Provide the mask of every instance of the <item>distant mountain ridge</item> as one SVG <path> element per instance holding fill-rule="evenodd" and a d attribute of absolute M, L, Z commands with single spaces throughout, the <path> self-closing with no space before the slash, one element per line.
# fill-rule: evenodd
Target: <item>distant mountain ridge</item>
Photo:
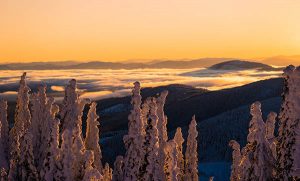
<path fill-rule="evenodd" d="M 4 63 L 0 64 L 0 70 L 47 70 L 78 69 L 126 69 L 149 68 L 164 68 L 177 69 L 200 68 L 206 68 L 214 66 L 212 65 L 217 65 L 221 63 L 226 62 L 238 63 L 238 61 L 245 62 L 242 64 L 248 64 L 247 62 L 257 63 L 256 66 L 261 67 L 268 68 L 272 67 L 268 65 L 286 66 L 290 64 L 299 65 L 300 63 L 300 55 L 296 55 L 294 56 L 278 56 L 261 59 L 246 61 L 242 59 L 230 58 L 205 58 L 193 59 L 171 60 L 157 60 L 144 62 L 132 61 L 117 62 L 101 61 L 88 61 L 84 62 L 80 61 L 66 61 L 44 62 L 18 63 Z M 252 64 L 250 67 L 256 65 Z"/>
<path fill-rule="evenodd" d="M 225 61 L 232 60 L 232 58 L 200 58 L 202 59 L 188 60 L 164 60 L 152 62 L 145 63 L 137 62 L 129 63 L 131 62 L 110 62 L 100 61 L 78 62 L 73 61 L 63 62 L 44 62 L 22 63 L 18 63 L 0 64 L 0 70 L 53 70 L 76 69 L 130 69 L 149 68 L 153 68 L 157 69 L 161 68 L 180 69 L 207 67 L 217 63 L 220 63 Z"/>
<path fill-rule="evenodd" d="M 209 69 L 214 70 L 245 70 L 254 69 L 268 71 L 281 70 L 281 68 L 275 68 L 269 65 L 257 62 L 246 61 L 236 60 L 230 60 L 232 61 L 228 61 L 216 64 L 210 67 L 209 68 Z"/>

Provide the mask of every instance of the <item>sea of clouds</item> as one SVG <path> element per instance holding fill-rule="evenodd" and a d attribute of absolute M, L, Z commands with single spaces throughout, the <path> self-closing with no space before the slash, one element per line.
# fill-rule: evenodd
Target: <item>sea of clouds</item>
<path fill-rule="evenodd" d="M 42 84 L 46 84 L 48 94 L 55 97 L 57 100 L 61 100 L 63 96 L 64 87 L 70 79 L 76 79 L 78 83 L 78 91 L 80 91 L 82 97 L 87 97 L 96 100 L 112 97 L 122 97 L 130 94 L 132 83 L 136 81 L 140 81 L 143 87 L 153 87 L 172 84 L 184 84 L 193 86 L 199 88 L 205 88 L 211 90 L 216 90 L 244 85 L 248 83 L 279 76 L 282 72 L 266 72 L 253 70 L 249 71 L 217 71 L 205 69 L 146 69 L 124 70 L 112 70 L 91 69 L 87 70 L 33 70 L 27 71 L 28 83 L 33 92 L 36 92 L 38 86 Z M 12 101 L 16 99 L 16 91 L 18 90 L 20 77 L 24 71 L 9 70 L 9 71 L 0 71 L 0 97 Z"/>

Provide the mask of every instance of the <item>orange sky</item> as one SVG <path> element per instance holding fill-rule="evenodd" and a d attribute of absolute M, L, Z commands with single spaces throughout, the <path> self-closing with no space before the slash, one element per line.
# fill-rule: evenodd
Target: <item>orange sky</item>
<path fill-rule="evenodd" d="M 249 1 L 243 0 L 42 0 L 0 0 L 0 62 L 27 61 L 88 60 L 104 60 L 111 61 L 136 59 L 155 59 L 166 58 L 171 59 L 213 57 L 231 57 L 248 58 L 265 57 L 277 55 L 287 55 L 300 54 L 300 0 L 253 0 Z"/>

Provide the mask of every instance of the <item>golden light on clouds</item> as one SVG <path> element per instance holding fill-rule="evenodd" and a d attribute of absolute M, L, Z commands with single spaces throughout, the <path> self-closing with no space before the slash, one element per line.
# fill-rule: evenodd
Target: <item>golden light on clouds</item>
<path fill-rule="evenodd" d="M 64 60 L 104 60 L 113 61 L 133 59 L 151 59 L 168 58 L 172 59 L 210 57 L 235 57 L 244 58 L 265 57 L 277 55 L 289 55 L 300 54 L 300 1 L 290 0 L 281 1 L 273 0 L 254 0 L 250 1 L 230 0 L 189 0 L 185 1 L 179 0 L 152 1 L 144 0 L 53 0 L 44 1 L 32 0 L 0 0 L 0 62 L 17 61 L 41 61 Z"/>

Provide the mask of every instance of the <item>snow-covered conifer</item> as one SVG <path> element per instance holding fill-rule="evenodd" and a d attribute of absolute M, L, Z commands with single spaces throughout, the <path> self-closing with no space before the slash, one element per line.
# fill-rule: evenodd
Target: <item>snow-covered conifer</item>
<path fill-rule="evenodd" d="M 185 179 L 183 180 L 190 181 L 197 181 L 198 179 L 198 163 L 197 144 L 197 135 L 198 137 L 197 125 L 196 120 L 194 115 L 189 126 L 188 136 L 187 143 L 187 147 L 185 155 Z"/>
<path fill-rule="evenodd" d="M 73 136 L 72 132 L 67 129 L 62 133 L 62 139 L 60 155 L 60 162 L 58 165 L 62 167 L 60 169 L 59 167 L 59 172 L 62 172 L 56 174 L 56 178 L 57 180 L 74 181 L 75 179 L 75 175 L 73 171 L 73 167 L 75 159 L 75 156 L 72 149 L 72 144 Z"/>
<path fill-rule="evenodd" d="M 8 179 L 9 181 L 13 181 L 17 179 L 19 175 L 18 176 L 19 172 L 18 166 L 20 158 L 20 146 L 19 137 L 17 134 L 15 138 L 13 141 L 10 146 L 10 151 L 9 170 Z"/>
<path fill-rule="evenodd" d="M 86 152 L 85 150 L 84 156 L 85 160 L 84 173 L 83 181 L 102 181 L 103 177 L 102 176 L 98 170 L 92 166 L 94 162 L 94 155 L 93 151 L 89 150 L 87 150 Z"/>
<path fill-rule="evenodd" d="M 62 130 L 68 129 L 71 130 L 76 126 L 74 122 L 74 120 L 72 120 L 72 113 L 77 112 L 77 108 L 78 107 L 74 106 L 78 100 L 77 85 L 76 81 L 77 80 L 74 79 L 70 80 L 68 85 L 65 88 L 65 94 L 62 106 L 60 110 L 60 113 Z"/>
<path fill-rule="evenodd" d="M 26 81 L 26 73 L 24 73 L 21 77 L 19 90 L 17 96 L 14 124 L 13 128 L 11 129 L 9 133 L 10 153 L 12 153 L 16 152 L 17 147 L 19 139 L 20 139 L 28 128 L 29 128 L 31 120 L 31 117 L 29 109 L 29 94 L 30 88 L 27 86 Z M 10 155 L 10 157 L 14 157 L 14 155 Z"/>
<path fill-rule="evenodd" d="M 38 92 L 33 95 L 31 100 L 32 104 L 32 123 L 30 127 L 30 131 L 32 132 L 33 136 L 32 145 L 33 143 L 33 151 L 35 159 L 35 163 L 37 164 L 37 168 L 39 172 L 40 172 L 43 167 L 45 159 L 46 159 L 47 155 L 47 151 L 49 147 L 49 145 L 51 141 L 51 131 L 52 133 L 51 127 L 53 126 L 53 122 L 58 122 L 55 119 L 58 109 L 57 105 L 54 105 L 54 98 L 52 97 L 48 98 L 46 94 L 46 85 L 43 85 L 38 87 Z"/>
<path fill-rule="evenodd" d="M 280 112 L 279 117 L 280 124 L 279 131 L 279 135 L 277 139 L 278 143 L 277 152 L 276 175 L 276 178 L 283 181 L 300 179 L 300 104 L 299 106 L 300 99 L 299 95 L 300 83 L 300 67 L 295 68 L 294 66 L 288 66 L 284 71 L 284 76 L 285 84 L 284 88 L 283 101 Z"/>
<path fill-rule="evenodd" d="M 183 181 L 184 179 L 184 161 L 183 150 L 183 146 L 182 146 L 184 141 L 181 130 L 181 128 L 177 128 L 176 131 L 174 138 L 175 144 L 176 142 L 177 156 L 177 161 L 178 159 L 177 166 L 179 170 L 178 177 L 178 179 L 179 181 Z"/>
<path fill-rule="evenodd" d="M 277 115 L 275 112 L 271 112 L 268 116 L 267 120 L 266 121 L 266 137 L 268 140 L 272 140 L 275 136 L 274 135 L 275 124 Z"/>
<path fill-rule="evenodd" d="M 117 156 L 115 161 L 114 164 L 113 176 L 112 180 L 115 181 L 123 181 L 123 174 L 124 164 L 124 160 L 123 156 Z"/>
<path fill-rule="evenodd" d="M 144 155 L 142 147 L 143 146 L 145 133 L 144 127 L 144 123 L 142 117 L 141 106 L 140 83 L 135 81 L 134 86 L 134 87 L 132 91 L 132 99 L 131 103 L 133 107 L 131 111 L 131 113 L 128 118 L 129 119 L 128 128 L 128 134 L 123 137 L 125 138 L 123 138 L 126 150 L 126 153 L 124 159 L 124 180 L 127 181 L 134 180 L 138 180 L 140 175 L 139 170 L 140 166 L 141 166 Z"/>
<path fill-rule="evenodd" d="M 165 178 L 163 178 L 167 181 L 178 181 L 178 177 L 180 170 L 177 166 L 178 160 L 178 155 L 176 147 L 176 142 L 173 140 L 169 140 L 165 145 L 164 149 L 166 157 L 165 163 L 166 162 L 164 169 L 165 174 Z"/>
<path fill-rule="evenodd" d="M 144 145 L 145 155 L 145 156 L 141 170 L 141 176 L 143 176 L 144 180 L 148 180 L 155 181 L 162 180 L 162 175 L 160 175 L 159 169 L 159 159 L 158 154 L 159 144 L 159 140 L 157 126 L 158 118 L 157 114 L 157 110 L 156 99 L 154 98 L 148 98 L 144 104 L 147 104 L 149 107 L 149 112 L 146 121 L 146 126 L 145 132 L 146 132 Z"/>
<path fill-rule="evenodd" d="M 157 110 L 158 122 L 157 126 L 159 137 L 159 152 L 158 152 L 160 168 L 161 175 L 165 175 L 163 171 L 166 163 L 165 162 L 166 157 L 164 149 L 165 145 L 168 140 L 167 129 L 167 118 L 165 115 L 164 111 L 164 107 L 166 100 L 167 94 L 168 96 L 168 91 L 163 91 L 157 99 L 157 105 L 158 109 Z"/>
<path fill-rule="evenodd" d="M 99 124 L 98 119 L 99 117 L 96 112 L 96 108 L 97 104 L 94 102 L 93 102 L 90 107 L 87 118 L 87 129 L 85 141 L 84 140 L 85 148 L 88 150 L 92 150 L 94 153 L 95 160 L 94 163 L 95 168 L 96 168 L 100 171 L 98 172 L 102 172 L 102 162 L 101 164 L 102 155 L 99 143 L 99 127 L 98 129 Z"/>
<path fill-rule="evenodd" d="M 84 106 L 89 103 L 90 103 L 90 99 L 79 99 L 74 105 L 75 108 L 76 106 L 75 112 L 72 112 L 70 117 L 72 118 L 73 130 L 72 128 L 73 138 L 72 147 L 74 156 L 73 169 L 75 180 L 82 179 L 84 175 L 84 171 L 83 167 L 84 163 L 84 152 L 86 151 L 82 135 L 82 118 Z"/>
<path fill-rule="evenodd" d="M 266 137 L 266 129 L 265 124 L 262 118 L 261 106 L 260 102 L 256 102 L 251 105 L 251 111 L 252 118 L 250 122 L 249 129 L 249 133 L 247 139 L 248 143 L 242 151 L 241 180 L 259 180 L 257 181 L 271 180 L 273 176 L 274 162 L 275 162 L 270 145 Z"/>
<path fill-rule="evenodd" d="M 266 121 L 266 137 L 269 142 L 271 150 L 272 150 L 273 156 L 275 159 L 276 157 L 276 149 L 277 141 L 274 134 L 276 120 L 277 114 L 275 112 L 271 112 L 268 116 L 267 120 Z"/>
<path fill-rule="evenodd" d="M 8 162 L 9 156 L 9 127 L 7 119 L 7 102 L 3 100 L 0 100 L 0 168 L 5 168 L 3 169 L 8 170 L 9 160 Z"/>
<path fill-rule="evenodd" d="M 238 144 L 235 140 L 231 140 L 229 143 L 229 145 L 233 150 L 232 157 L 233 163 L 232 161 L 231 171 L 231 175 L 230 180 L 232 181 L 236 181 L 240 180 L 240 170 L 241 154 L 240 147 L 239 142 Z"/>
<path fill-rule="evenodd" d="M 66 133 L 71 134 L 73 136 L 68 136 L 70 140 L 71 145 L 69 145 L 73 151 L 72 152 L 72 176 L 74 180 L 82 179 L 84 175 L 83 165 L 84 163 L 84 154 L 85 148 L 83 139 L 82 134 L 82 120 L 83 110 L 86 104 L 90 103 L 90 99 L 80 99 L 77 92 L 77 88 L 76 79 L 71 79 L 65 89 L 65 96 L 62 107 L 60 113 L 62 128 L 63 131 L 70 130 Z"/>
<path fill-rule="evenodd" d="M 19 166 L 20 172 L 19 178 L 23 181 L 28 180 L 32 180 L 32 181 L 36 180 L 37 181 L 39 180 L 39 176 L 38 172 L 34 163 L 34 159 L 32 142 L 32 138 L 33 136 L 29 130 L 27 130 L 21 140 L 20 149 L 21 149 L 20 156 Z"/>
<path fill-rule="evenodd" d="M 112 172 L 113 172 L 111 168 L 110 168 L 108 163 L 106 163 L 103 170 L 103 176 L 102 181 L 111 181 L 112 179 Z"/>
<path fill-rule="evenodd" d="M 41 179 L 47 181 L 53 181 L 54 178 L 58 171 L 57 166 L 60 154 L 59 149 L 59 120 L 55 118 L 55 116 L 58 111 L 58 106 L 53 106 L 51 111 L 52 117 L 52 121 L 50 121 L 50 129 L 49 136 L 46 140 L 48 141 L 48 146 L 46 150 L 45 149 L 46 156 L 43 163 L 43 166 L 40 171 Z"/>

